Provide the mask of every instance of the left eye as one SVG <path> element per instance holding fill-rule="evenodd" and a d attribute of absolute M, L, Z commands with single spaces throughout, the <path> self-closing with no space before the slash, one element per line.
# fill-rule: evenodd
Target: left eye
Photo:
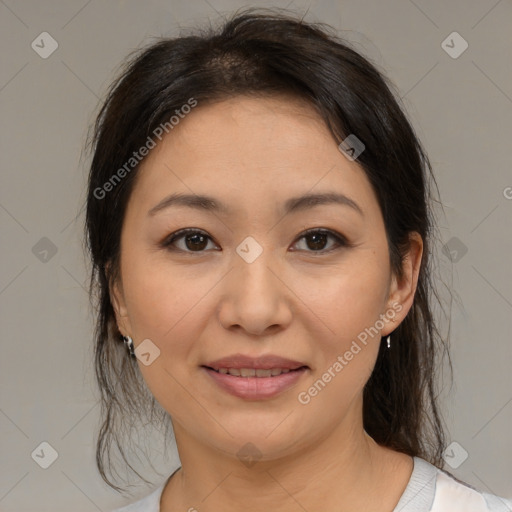
<path fill-rule="evenodd" d="M 161 245 L 170 250 L 178 250 L 184 252 L 204 252 L 208 245 L 208 241 L 212 241 L 211 237 L 201 230 L 193 229 L 190 228 L 177 231 L 168 237 Z M 343 246 L 349 245 L 344 237 L 338 233 L 329 230 L 321 229 L 312 229 L 302 234 L 297 240 L 296 246 L 300 240 L 305 240 L 307 249 L 302 248 L 297 250 L 305 250 L 308 252 L 329 252 Z M 334 240 L 334 245 L 327 249 L 325 247 L 329 238 Z M 177 241 L 184 242 L 180 248 L 177 243 Z M 298 249 L 291 249 L 294 251 Z"/>
<path fill-rule="evenodd" d="M 298 240 L 309 240 L 310 243 L 306 242 L 306 247 L 315 249 L 307 252 L 329 252 L 337 248 L 348 245 L 346 239 L 341 235 L 329 230 L 324 230 L 314 229 L 306 232 L 300 236 Z M 334 240 L 334 247 L 331 246 L 329 249 L 325 249 L 326 241 L 330 238 Z"/>

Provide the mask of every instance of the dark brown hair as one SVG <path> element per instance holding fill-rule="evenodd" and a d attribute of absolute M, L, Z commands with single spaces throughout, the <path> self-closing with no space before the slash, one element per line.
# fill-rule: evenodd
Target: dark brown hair
<path fill-rule="evenodd" d="M 97 441 L 96 461 L 101 475 L 110 486 L 119 490 L 106 476 L 106 460 L 110 468 L 112 444 L 116 445 L 124 461 L 134 471 L 123 449 L 122 435 L 136 430 L 137 421 L 147 419 L 153 424 L 166 425 L 166 441 L 170 423 L 168 417 L 145 386 L 135 359 L 128 357 L 125 346 L 120 342 L 108 287 L 118 277 L 121 229 L 127 204 L 137 175 L 138 165 L 122 174 L 122 179 L 112 182 L 113 174 L 130 160 L 134 151 L 143 146 L 159 127 L 192 98 L 201 106 L 239 95 L 292 97 L 303 99 L 315 108 L 330 130 L 337 144 L 352 133 L 366 145 L 358 160 L 374 189 L 384 218 L 392 271 L 400 278 L 409 232 L 418 232 L 424 240 L 424 251 L 414 303 L 407 316 L 392 334 L 392 351 L 381 344 L 375 368 L 364 389 L 363 416 L 365 430 L 378 443 L 412 456 L 420 456 L 440 467 L 444 443 L 443 424 L 436 404 L 438 356 L 449 355 L 433 315 L 433 300 L 441 303 L 434 285 L 431 249 L 435 227 L 432 205 L 435 200 L 431 185 L 435 180 L 427 157 L 392 88 L 377 68 L 336 35 L 331 27 L 318 23 L 307 23 L 281 11 L 250 9 L 232 16 L 218 28 L 207 27 L 187 36 L 161 39 L 133 55 L 110 88 L 96 120 L 89 142 L 93 155 L 90 169 L 86 219 L 86 235 L 92 263 L 91 296 L 97 299 L 98 315 L 95 336 L 95 356 L 96 374 L 101 393 L 103 417 Z M 99 192 L 110 179 L 109 193 Z"/>

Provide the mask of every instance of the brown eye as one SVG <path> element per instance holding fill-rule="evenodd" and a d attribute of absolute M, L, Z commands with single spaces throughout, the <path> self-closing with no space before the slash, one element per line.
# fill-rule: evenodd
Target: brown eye
<path fill-rule="evenodd" d="M 348 245 L 346 239 L 341 235 L 330 230 L 321 229 L 313 229 L 302 234 L 299 240 L 306 239 L 306 249 L 298 249 L 301 250 L 305 250 L 308 252 L 329 252 L 337 248 Z M 334 245 L 327 249 L 326 248 L 329 239 L 334 240 Z"/>
<path fill-rule="evenodd" d="M 171 250 L 176 250 L 186 252 L 204 252 L 211 238 L 205 233 L 201 231 L 189 228 L 174 233 L 163 242 L 162 246 Z M 178 241 L 181 242 L 181 246 L 176 245 Z"/>
<path fill-rule="evenodd" d="M 193 250 L 203 250 L 207 245 L 207 237 L 199 233 L 195 233 L 197 234 L 185 235 L 184 241 L 188 249 Z"/>
<path fill-rule="evenodd" d="M 313 250 L 320 250 L 324 249 L 328 240 L 329 236 L 324 233 L 313 233 L 306 236 L 305 239 L 312 243 L 307 243 L 308 247 Z"/>

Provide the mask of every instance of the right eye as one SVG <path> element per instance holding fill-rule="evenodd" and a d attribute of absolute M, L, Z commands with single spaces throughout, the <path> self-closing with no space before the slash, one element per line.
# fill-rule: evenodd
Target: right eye
<path fill-rule="evenodd" d="M 210 236 L 205 233 L 204 231 L 192 228 L 185 228 L 173 233 L 162 242 L 162 247 L 163 247 L 171 251 L 179 251 L 191 253 L 196 252 L 203 252 L 208 243 L 208 240 L 212 240 Z M 176 246 L 178 241 L 183 242 L 180 247 Z"/>

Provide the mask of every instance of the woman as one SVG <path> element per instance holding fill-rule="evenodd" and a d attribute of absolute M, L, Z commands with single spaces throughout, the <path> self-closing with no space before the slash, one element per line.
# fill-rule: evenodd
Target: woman
<path fill-rule="evenodd" d="M 95 124 L 87 210 L 87 235 L 93 266 L 91 286 L 98 291 L 99 309 L 96 337 L 96 369 L 103 400 L 104 420 L 97 444 L 97 464 L 106 483 L 119 490 L 104 474 L 113 443 L 131 468 L 119 435 L 149 416 L 174 430 L 181 466 L 156 491 L 120 511 L 238 510 L 411 511 L 511 511 L 512 502 L 474 490 L 441 470 L 445 439 L 436 401 L 436 359 L 446 351 L 432 316 L 431 242 L 435 226 L 431 210 L 430 165 L 411 127 L 380 72 L 326 28 L 274 13 L 248 11 L 232 18 L 215 32 L 159 41 L 135 57 L 111 89 Z"/>

